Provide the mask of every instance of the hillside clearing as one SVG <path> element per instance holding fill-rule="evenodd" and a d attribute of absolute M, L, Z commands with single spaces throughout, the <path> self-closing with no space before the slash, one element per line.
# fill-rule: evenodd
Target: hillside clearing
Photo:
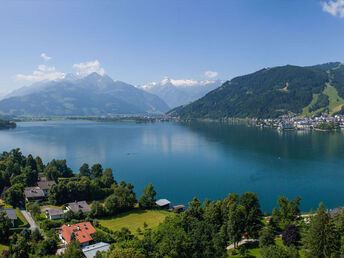
<path fill-rule="evenodd" d="M 336 88 L 331 85 L 330 83 L 326 83 L 326 87 L 323 92 L 324 94 L 328 95 L 329 99 L 329 105 L 330 115 L 341 110 L 341 108 L 344 104 L 344 99 L 339 96 Z"/>

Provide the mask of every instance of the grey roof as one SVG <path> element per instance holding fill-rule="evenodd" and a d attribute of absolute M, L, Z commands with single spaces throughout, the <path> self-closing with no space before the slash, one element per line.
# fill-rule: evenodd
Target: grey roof
<path fill-rule="evenodd" d="M 38 187 L 43 190 L 50 190 L 51 186 L 56 184 L 55 181 L 39 181 L 41 182 L 37 182 Z"/>
<path fill-rule="evenodd" d="M 70 210 L 76 213 L 77 212 L 80 210 L 85 213 L 85 212 L 89 212 L 91 210 L 89 206 L 86 202 L 87 201 L 80 201 L 78 202 L 68 203 L 67 205 L 69 206 Z"/>
<path fill-rule="evenodd" d="M 44 198 L 45 195 L 44 194 L 43 190 L 42 190 L 38 187 L 27 187 L 26 189 L 25 187 L 24 194 L 26 198 Z"/>
<path fill-rule="evenodd" d="M 161 206 L 165 206 L 170 204 L 171 202 L 166 199 L 160 199 L 156 201 L 156 205 Z"/>
<path fill-rule="evenodd" d="M 87 246 L 83 248 L 82 249 L 82 250 L 84 254 L 87 258 L 92 258 L 96 255 L 97 251 L 101 251 L 99 252 L 105 251 L 105 252 L 109 250 L 110 248 L 110 244 L 102 242 L 99 242 L 99 243 Z"/>
<path fill-rule="evenodd" d="M 64 213 L 64 212 L 61 208 L 57 208 L 55 209 L 51 209 L 47 210 L 47 211 L 49 215 L 50 216 L 63 215 Z"/>
<path fill-rule="evenodd" d="M 186 207 L 183 205 L 177 205 L 172 207 L 174 208 L 172 209 L 183 209 Z"/>
<path fill-rule="evenodd" d="M 0 212 L 4 211 L 6 213 L 6 217 L 7 217 L 12 220 L 16 220 L 17 218 L 17 216 L 14 209 L 10 208 L 3 208 L 5 209 L 0 209 Z"/>

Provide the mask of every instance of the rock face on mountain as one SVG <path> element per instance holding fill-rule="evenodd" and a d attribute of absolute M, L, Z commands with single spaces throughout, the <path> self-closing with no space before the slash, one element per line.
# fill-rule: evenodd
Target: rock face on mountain
<path fill-rule="evenodd" d="M 96 73 L 92 73 L 86 77 L 80 79 L 69 75 L 65 79 L 36 84 L 31 87 L 26 87 L 16 91 L 4 99 L 0 101 L 0 113 L 15 116 L 32 116 L 36 117 L 57 116 L 105 116 L 107 115 L 162 114 L 169 109 L 168 105 L 160 98 L 123 82 L 118 81 L 114 81 L 107 75 L 102 76 Z"/>
<path fill-rule="evenodd" d="M 237 77 L 225 83 L 220 87 L 212 91 L 202 98 L 188 105 L 177 108 L 169 112 L 169 115 L 179 117 L 186 119 L 201 118 L 219 119 L 229 117 L 248 118 L 273 118 L 288 114 L 297 115 L 318 115 L 322 113 L 334 114 L 343 112 L 344 102 L 344 64 L 338 63 L 330 63 L 308 67 L 302 67 L 289 65 L 278 67 L 264 69 L 248 75 Z"/>
<path fill-rule="evenodd" d="M 138 87 L 148 92 L 158 96 L 162 99 L 168 104 L 170 108 L 174 108 L 181 105 L 187 104 L 200 98 L 207 94 L 209 92 L 219 87 L 224 81 L 216 80 L 199 81 L 189 80 L 176 80 L 165 78 L 159 82 L 154 82 L 144 85 Z"/>

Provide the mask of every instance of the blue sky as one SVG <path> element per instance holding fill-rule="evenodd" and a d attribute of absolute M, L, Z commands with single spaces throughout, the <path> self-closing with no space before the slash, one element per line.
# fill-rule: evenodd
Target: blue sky
<path fill-rule="evenodd" d="M 28 84 L 40 77 L 48 78 L 70 72 L 82 72 L 86 69 L 101 71 L 102 69 L 114 79 L 136 84 L 140 84 L 160 80 L 165 76 L 177 79 L 188 79 L 203 80 L 211 77 L 225 80 L 266 67 L 289 64 L 302 65 L 309 65 L 333 61 L 344 61 L 344 0 L 260 0 L 96 0 L 92 1 L 82 0 L 21 0 L 0 1 L 0 63 L 0 93 Z M 40 57 L 45 52 L 45 58 Z"/>

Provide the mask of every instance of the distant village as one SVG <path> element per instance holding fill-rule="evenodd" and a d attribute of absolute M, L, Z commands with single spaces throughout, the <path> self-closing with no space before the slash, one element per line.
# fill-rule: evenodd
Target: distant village
<path fill-rule="evenodd" d="M 260 127 L 271 127 L 276 128 L 279 130 L 313 130 L 326 131 L 331 130 L 344 129 L 344 115 L 336 115 L 333 117 L 324 116 L 316 117 L 288 117 L 272 119 L 256 119 L 256 125 Z"/>

